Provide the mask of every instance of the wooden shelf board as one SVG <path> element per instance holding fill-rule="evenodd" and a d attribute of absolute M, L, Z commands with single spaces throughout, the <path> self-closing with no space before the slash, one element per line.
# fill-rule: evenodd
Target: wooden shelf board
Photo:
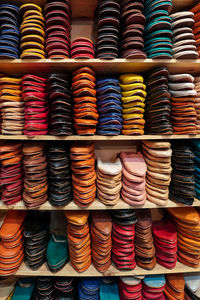
<path fill-rule="evenodd" d="M 145 209 L 147 208 L 152 209 L 160 208 L 181 207 L 187 207 L 182 204 L 176 203 L 170 200 L 168 200 L 168 204 L 165 206 L 160 206 L 153 203 L 147 200 L 145 204 L 141 206 L 131 206 L 121 200 L 114 206 L 107 206 L 102 203 L 96 199 L 88 208 L 82 209 L 79 207 L 73 202 L 72 202 L 65 206 L 56 208 L 52 206 L 49 202 L 47 202 L 40 206 L 37 210 L 47 211 L 64 210 L 107 210 L 128 209 Z M 0 204 L 0 211 L 15 210 L 26 210 L 26 208 L 24 205 L 22 201 L 19 202 L 12 206 L 5 206 L 1 201 Z M 200 201 L 196 198 L 192 206 L 195 207 L 199 207 L 200 205 Z"/>
<path fill-rule="evenodd" d="M 155 60 L 151 59 L 120 59 L 107 60 L 103 59 L 63 59 L 55 60 L 51 59 L 37 60 L 23 60 L 19 59 L 11 60 L 0 60 L 0 72 L 15 74 L 25 74 L 30 73 L 30 69 L 32 74 L 38 74 L 38 69 L 41 74 L 47 74 L 58 71 L 61 72 L 71 72 L 79 68 L 84 66 L 88 66 L 94 69 L 98 73 L 106 73 L 110 74 L 115 73 L 123 73 L 128 72 L 141 73 L 156 67 L 164 66 L 167 67 L 170 72 L 174 73 L 183 72 L 187 72 L 193 74 L 200 72 L 200 59 L 192 60 L 185 60 L 167 59 L 163 60 L 159 59 Z"/>
<path fill-rule="evenodd" d="M 23 135 L 0 135 L 0 140 L 8 140 L 35 141 L 109 141 L 126 141 L 147 140 L 167 140 L 188 139 L 200 139 L 200 134 L 196 135 L 188 135 L 184 134 L 186 135 L 150 135 L 130 136 L 126 135 L 110 136 L 102 136 L 98 135 L 90 136 L 80 136 L 76 135 L 66 136 L 59 136 L 41 135 L 30 137 Z"/>
<path fill-rule="evenodd" d="M 88 277 L 115 276 L 125 276 L 144 275 L 165 274 L 193 272 L 197 272 L 200 270 L 190 267 L 189 267 L 178 262 L 175 268 L 171 270 L 171 269 L 166 268 L 158 264 L 156 266 L 153 270 L 146 270 L 141 268 L 137 266 L 134 270 L 129 271 L 123 270 L 119 270 L 113 265 L 111 265 L 109 269 L 106 272 L 102 273 L 98 272 L 92 264 L 89 268 L 89 269 L 82 273 L 79 273 L 75 271 L 69 262 L 63 269 L 58 272 L 54 273 L 50 272 L 47 267 L 44 263 L 43 266 L 37 270 L 33 271 L 23 263 L 19 269 L 16 273 L 15 276 L 58 276 L 81 277 Z"/>

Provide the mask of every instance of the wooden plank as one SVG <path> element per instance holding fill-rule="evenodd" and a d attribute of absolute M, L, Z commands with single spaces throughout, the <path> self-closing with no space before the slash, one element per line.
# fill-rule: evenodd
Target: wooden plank
<path fill-rule="evenodd" d="M 70 202 L 70 203 L 63 207 L 54 207 L 48 202 L 47 202 L 40 206 L 37 210 L 48 211 L 69 210 L 108 210 L 129 209 L 144 209 L 148 208 L 151 209 L 181 207 L 188 207 L 185 205 L 168 200 L 168 204 L 164 206 L 160 206 L 153 203 L 147 200 L 145 204 L 144 205 L 136 206 L 131 206 L 126 203 L 122 200 L 120 199 L 118 203 L 116 205 L 112 206 L 107 206 L 102 203 L 97 199 L 87 208 L 81 208 L 77 206 L 74 202 Z M 22 201 L 20 201 L 14 205 L 8 206 L 7 207 L 4 203 L 0 202 L 0 211 L 15 210 L 25 210 L 27 209 Z M 200 207 L 200 201 L 196 198 L 192 206 L 195 207 Z"/>
<path fill-rule="evenodd" d="M 143 60 L 139 59 L 134 60 L 128 59 L 115 59 L 111 60 L 95 59 L 66 59 L 54 60 L 50 59 L 38 60 L 25 60 L 18 59 L 14 60 L 0 60 L 0 72 L 15 74 L 26 74 L 31 71 L 32 74 L 38 74 L 38 69 L 41 74 L 47 74 L 58 71 L 61 72 L 71 72 L 81 67 L 86 66 L 93 68 L 98 75 L 104 73 L 111 74 L 122 73 L 126 72 L 143 73 L 156 67 L 167 67 L 171 73 L 187 72 L 192 74 L 196 74 L 200 72 L 200 59 L 192 60 L 178 60 L 174 59 L 168 60 L 157 60 L 147 59 Z"/>
<path fill-rule="evenodd" d="M 152 135 L 130 136 L 123 135 L 115 136 L 102 136 L 98 135 L 90 136 L 79 136 L 75 135 L 69 136 L 62 136 L 64 137 L 58 136 L 42 135 L 31 137 L 30 137 L 23 135 L 0 135 L 0 140 L 5 140 L 26 141 L 103 141 L 107 142 L 118 141 L 130 141 L 151 140 L 175 140 L 182 139 L 180 140 L 187 139 L 200 139 L 200 134 L 196 135 Z"/>
<path fill-rule="evenodd" d="M 43 266 L 37 270 L 33 271 L 23 263 L 15 275 L 18 276 L 50 276 L 54 277 L 55 276 L 84 277 L 91 277 L 96 276 L 94 277 L 111 276 L 124 276 L 145 275 L 166 274 L 171 273 L 169 274 L 176 273 L 197 272 L 200 270 L 190 267 L 189 267 L 178 262 L 175 268 L 171 270 L 171 269 L 166 268 L 158 264 L 156 266 L 153 270 L 146 270 L 141 268 L 137 266 L 134 270 L 128 271 L 125 270 L 123 271 L 118 270 L 114 265 L 111 265 L 109 269 L 105 272 L 101 273 L 96 270 L 92 264 L 89 268 L 89 269 L 82 273 L 79 273 L 75 271 L 69 263 L 61 270 L 59 272 L 53 273 L 49 271 L 45 263 Z"/>

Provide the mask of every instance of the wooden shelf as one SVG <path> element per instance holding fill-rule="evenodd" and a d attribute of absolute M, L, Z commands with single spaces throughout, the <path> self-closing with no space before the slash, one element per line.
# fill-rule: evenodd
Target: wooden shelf
<path fill-rule="evenodd" d="M 160 206 L 148 201 L 143 205 L 139 206 L 131 206 L 121 200 L 114 206 L 107 206 L 102 203 L 96 199 L 88 208 L 82 209 L 79 207 L 73 202 L 71 202 L 67 205 L 63 207 L 57 207 L 59 208 L 54 207 L 48 202 L 47 202 L 40 206 L 37 210 L 47 211 L 66 210 L 109 210 L 128 209 L 147 209 L 145 208 L 154 209 L 160 208 L 187 207 L 185 205 L 168 200 L 168 204 L 165 206 Z M 15 210 L 25 210 L 27 209 L 22 201 L 21 201 L 13 205 L 9 206 L 9 207 L 0 202 L 0 211 Z M 192 206 L 195 207 L 199 207 L 200 205 L 200 201 L 196 198 Z"/>
<path fill-rule="evenodd" d="M 175 268 L 171 270 L 171 269 L 166 268 L 158 264 L 156 266 L 153 270 L 146 270 L 141 268 L 137 266 L 134 270 L 128 271 L 125 270 L 123 271 L 118 270 L 114 265 L 110 266 L 110 267 L 106 272 L 102 273 L 98 272 L 92 264 L 89 268 L 89 269 L 82 273 L 79 273 L 75 271 L 69 263 L 61 270 L 58 272 L 54 273 L 50 272 L 45 264 L 44 263 L 42 267 L 35 271 L 33 271 L 23 263 L 19 269 L 15 274 L 17 276 L 58 276 L 81 277 L 88 277 L 115 276 L 127 276 L 142 275 L 165 274 L 193 272 L 199 272 L 199 269 L 192 268 L 177 262 L 177 264 Z"/>
<path fill-rule="evenodd" d="M 51 59 L 37 60 L 26 60 L 16 59 L 14 60 L 0 60 L 1 72 L 9 73 L 13 75 L 16 74 L 29 74 L 31 69 L 31 74 L 47 74 L 55 72 L 71 72 L 79 68 L 84 66 L 88 66 L 94 69 L 98 73 L 102 74 L 103 73 L 113 74 L 132 72 L 137 73 L 141 73 L 156 67 L 167 67 L 169 71 L 173 73 L 186 72 L 193 74 L 200 72 L 200 59 L 192 60 L 182 60 L 170 59 L 163 60 L 159 59 L 155 60 L 151 59 L 134 59 L 115 59 L 111 60 L 97 59 L 65 59 L 55 60 Z"/>
<path fill-rule="evenodd" d="M 103 136 L 99 135 L 89 136 L 80 136 L 76 135 L 66 136 L 59 136 L 41 135 L 30 137 L 23 135 L 0 135 L 0 140 L 5 140 L 26 141 L 109 141 L 126 141 L 147 140 L 167 140 L 188 139 L 200 139 L 200 134 L 196 135 L 150 135 L 130 136 L 126 135 L 110 136 Z"/>

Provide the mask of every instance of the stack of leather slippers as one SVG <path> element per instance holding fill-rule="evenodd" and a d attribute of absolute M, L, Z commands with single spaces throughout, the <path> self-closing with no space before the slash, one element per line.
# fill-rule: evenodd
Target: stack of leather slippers
<path fill-rule="evenodd" d="M 192 28 L 192 31 L 191 31 L 191 28 L 186 28 L 189 29 L 190 29 L 190 31 L 189 32 L 194 34 L 194 38 L 196 42 L 197 50 L 197 51 L 200 56 L 200 24 L 199 20 L 200 6 L 198 2 L 191 10 L 190 8 L 190 13 L 191 11 L 194 15 L 193 17 L 195 22 Z"/>
<path fill-rule="evenodd" d="M 24 126 L 24 104 L 22 100 L 21 79 L 22 78 L 1 77 L 0 80 L 0 87 L 1 93 L 0 97 L 1 119 L 1 133 L 3 134 L 10 135 L 8 134 L 15 135 L 19 135 L 23 134 Z"/>
<path fill-rule="evenodd" d="M 96 133 L 96 126 L 98 122 L 98 117 L 97 108 L 96 101 L 97 103 L 95 85 L 96 78 L 95 77 L 95 72 L 91 69 L 87 67 L 84 67 L 79 69 L 72 73 L 72 85 L 74 101 L 74 126 L 78 135 L 92 135 Z"/>
<path fill-rule="evenodd" d="M 25 119 L 24 134 L 29 136 L 40 135 L 44 135 L 48 133 L 48 94 L 46 90 L 47 86 L 46 84 L 47 80 L 45 78 L 32 75 L 26 75 L 22 77 L 22 88 L 23 92 L 22 97 L 25 104 L 25 110 L 24 108 L 25 115 Z"/>
<path fill-rule="evenodd" d="M 17 6 L 10 4 L 1 4 L 0 7 L 1 14 L 0 15 L 0 59 L 18 59 L 19 57 L 19 44 L 20 40 L 19 19 L 19 9 Z"/>
<path fill-rule="evenodd" d="M 161 2 L 158 0 L 152 1 L 146 1 L 145 5 L 145 9 L 144 13 L 146 18 L 146 22 L 144 34 L 145 34 L 145 52 L 149 58 L 166 59 L 172 58 L 172 37 L 173 35 L 172 30 L 171 19 L 169 14 L 172 10 L 172 1 Z"/>
<path fill-rule="evenodd" d="M 152 226 L 152 230 L 154 239 L 154 243 L 156 251 L 156 259 L 158 263 L 166 268 L 171 269 L 172 269 L 176 266 L 177 260 L 177 234 L 175 226 L 168 220 L 162 219 L 164 220 L 153 222 Z"/>
<path fill-rule="evenodd" d="M 44 298 L 49 299 L 53 299 L 54 295 L 54 287 L 53 278 L 51 277 L 38 277 L 36 281 L 35 288 L 33 295 L 33 299 L 40 299 Z"/>
<path fill-rule="evenodd" d="M 59 235 L 54 233 L 52 233 L 51 237 L 49 240 L 48 245 L 46 251 L 46 259 L 48 267 L 51 272 L 57 272 L 63 268 L 67 262 L 68 260 L 68 244 L 67 237 L 63 235 Z"/>
<path fill-rule="evenodd" d="M 179 203 L 182 203 L 186 205 L 192 205 L 194 201 L 195 193 L 195 178 L 194 174 L 195 168 L 195 155 L 191 147 L 188 143 L 178 141 L 173 143 L 172 144 L 173 153 L 172 156 L 172 171 L 171 178 L 172 180 L 170 186 L 170 199 L 175 201 Z"/>
<path fill-rule="evenodd" d="M 198 140 L 193 140 L 192 143 L 192 149 L 195 155 L 195 160 L 194 158 L 195 165 L 194 178 L 192 177 L 193 180 L 195 177 L 195 195 L 198 200 L 200 200 L 200 144 Z"/>
<path fill-rule="evenodd" d="M 65 59 L 69 58 L 70 54 L 70 36 L 71 28 L 70 24 L 71 14 L 71 10 L 69 1 L 56 1 L 48 1 L 44 8 L 45 13 L 46 31 L 46 49 L 48 58 L 57 59 L 61 59 L 61 58 Z"/>
<path fill-rule="evenodd" d="M 120 85 L 122 92 L 121 91 L 122 97 L 122 103 L 123 111 L 122 115 L 123 119 L 123 125 L 122 134 L 127 135 L 140 135 L 144 134 L 144 126 L 145 122 L 144 117 L 144 109 L 145 105 L 144 102 L 147 94 L 146 91 L 146 85 L 142 83 L 144 80 L 142 76 L 135 74 L 124 74 L 119 77 Z"/>
<path fill-rule="evenodd" d="M 171 208 L 167 209 L 174 224 L 175 224 L 178 235 L 178 260 L 182 263 L 188 266 L 195 268 L 199 268 L 200 262 L 200 246 L 199 248 L 200 242 L 200 216 L 199 211 L 191 207 L 186 208 L 188 209 L 182 208 L 175 208 L 171 209 Z"/>
<path fill-rule="evenodd" d="M 31 3 L 27 3 L 20 6 L 20 13 L 23 18 L 20 28 L 21 39 L 21 43 L 20 47 L 22 52 L 20 58 L 23 59 L 45 59 L 45 21 L 42 12 L 42 8 L 35 4 Z"/>
<path fill-rule="evenodd" d="M 27 277 L 29 278 L 20 278 L 17 283 L 15 287 L 13 292 L 11 293 L 7 299 L 17 300 L 26 298 L 24 299 L 30 300 L 33 294 L 34 288 L 35 287 L 34 282 L 35 284 L 35 279 L 33 278 Z"/>
<path fill-rule="evenodd" d="M 172 42 L 173 40 L 173 58 L 178 59 L 195 59 L 199 57 L 197 50 L 193 32 L 192 33 L 192 28 L 195 22 L 193 12 L 189 11 L 184 11 L 182 12 L 177 12 L 170 15 L 170 16 L 172 20 L 173 36 Z"/>
<path fill-rule="evenodd" d="M 185 300 L 184 294 L 185 282 L 183 274 L 166 274 L 166 283 L 164 292 L 166 296 L 170 299 L 176 299 Z"/>
<path fill-rule="evenodd" d="M 199 76 L 195 76 L 194 78 L 194 82 L 196 94 L 194 105 L 196 112 L 197 119 L 196 120 L 196 126 L 197 134 L 199 134 L 200 132 L 200 78 Z"/>
<path fill-rule="evenodd" d="M 122 185 L 121 181 L 122 177 L 122 166 L 121 162 L 119 158 L 117 158 L 113 161 L 102 161 L 100 157 L 98 157 L 97 162 L 97 192 L 98 200 L 100 200 L 103 204 L 111 206 L 117 204 L 120 198 L 120 193 Z"/>
<path fill-rule="evenodd" d="M 98 112 L 99 113 L 98 132 L 99 135 L 118 135 L 121 133 L 122 125 L 122 117 L 121 94 L 121 89 L 119 86 L 119 82 L 117 78 L 113 77 L 102 77 L 97 80 L 96 85 Z"/>
<path fill-rule="evenodd" d="M 94 144 L 73 144 L 70 149 L 71 166 L 72 174 L 73 195 L 73 199 L 76 204 L 80 207 L 87 207 L 95 200 L 96 192 L 96 181 L 95 183 L 96 178 L 95 165 Z"/>
<path fill-rule="evenodd" d="M 122 58 L 131 59 L 145 59 L 146 55 L 144 52 L 144 41 L 143 36 L 145 21 L 146 19 L 143 13 L 144 7 L 143 1 L 139 1 L 130 3 L 125 0 L 121 1 L 121 17 L 120 24 L 122 27 L 120 43 L 120 52 Z"/>
<path fill-rule="evenodd" d="M 188 273 L 184 274 L 185 284 L 185 294 L 186 300 L 194 299 L 196 300 L 200 299 L 200 273 L 198 272 L 194 272 L 196 273 Z M 189 297 L 186 297 L 187 296 Z"/>
<path fill-rule="evenodd" d="M 22 200 L 23 186 L 23 167 L 22 163 L 23 159 L 22 148 L 22 143 L 12 143 L 5 142 L 7 143 L 0 146 L 0 157 L 1 165 L 0 169 L 1 191 L 1 199 L 7 206 L 12 205 Z"/>
<path fill-rule="evenodd" d="M 173 134 L 173 130 L 171 122 L 171 109 L 170 100 L 171 96 L 169 92 L 168 85 L 168 78 L 169 74 L 167 68 L 158 68 L 151 72 L 146 83 L 147 85 L 147 95 L 145 113 L 146 127 L 145 125 L 146 133 L 151 134 Z"/>
<path fill-rule="evenodd" d="M 99 293 L 100 283 L 100 279 L 96 278 L 91 278 L 87 279 L 82 279 L 78 284 L 78 300 L 85 299 L 92 299 L 96 300 L 99 299 Z"/>
<path fill-rule="evenodd" d="M 49 202 L 54 206 L 63 206 L 69 203 L 72 199 L 72 191 L 71 180 L 70 163 L 69 152 L 67 148 L 61 144 L 51 144 L 48 148 L 48 168 L 49 190 Z"/>
<path fill-rule="evenodd" d="M 94 211 L 92 212 L 91 213 L 91 223 L 90 230 L 91 234 L 92 254 L 92 258 L 93 264 L 98 271 L 101 272 L 105 272 L 110 267 L 111 263 L 111 258 L 112 240 L 111 236 L 112 230 L 112 221 L 111 217 L 109 213 L 105 211 Z"/>
<path fill-rule="evenodd" d="M 69 135 L 73 134 L 73 126 L 72 103 L 72 96 L 71 87 L 69 82 L 69 78 L 63 74 L 51 74 L 48 78 L 48 90 L 50 101 L 50 109 L 49 118 L 50 116 L 49 125 L 49 133 L 52 135 Z"/>
<path fill-rule="evenodd" d="M 151 270 L 155 267 L 156 263 L 155 252 L 155 248 L 153 243 L 152 230 L 152 221 L 151 214 L 150 210 L 137 210 L 136 213 L 137 217 L 137 221 L 135 229 L 135 247 L 136 261 L 137 265 L 145 269 Z"/>
<path fill-rule="evenodd" d="M 25 221 L 23 233 L 24 237 L 25 260 L 25 263 L 33 270 L 40 268 L 45 261 L 46 255 L 46 250 L 49 238 L 49 234 L 50 214 L 46 212 L 44 212 L 33 211 L 28 213 Z"/>
<path fill-rule="evenodd" d="M 24 257 L 23 234 L 23 225 L 26 215 L 26 211 L 16 211 L 12 210 L 7 212 L 6 216 L 1 214 L 0 218 L 0 222 L 1 226 L 0 231 L 0 273 L 1 276 L 8 276 L 14 274 L 18 269 L 23 261 Z"/>
<path fill-rule="evenodd" d="M 117 269 L 122 270 L 132 270 L 136 267 L 134 246 L 135 228 L 135 224 L 137 221 L 135 213 L 133 210 L 118 210 L 120 211 L 113 212 L 113 220 L 112 243 L 112 260 L 117 268 Z"/>
<path fill-rule="evenodd" d="M 118 286 L 116 280 L 110 277 L 108 278 L 104 278 L 101 280 L 100 287 L 100 299 L 115 300 L 120 300 Z"/>
<path fill-rule="evenodd" d="M 163 275 L 148 275 L 144 277 L 142 284 L 142 299 L 144 300 L 155 299 L 164 300 L 166 299 L 164 295 L 165 283 L 166 283 L 165 276 Z"/>
<path fill-rule="evenodd" d="M 105 1 L 99 1 L 97 6 L 95 20 L 96 18 L 96 57 L 99 58 L 110 59 L 117 58 L 118 56 L 118 46 L 119 36 L 120 14 L 120 5 L 118 1 L 119 0 L 113 0 L 108 2 L 104 0 Z"/>
<path fill-rule="evenodd" d="M 67 235 L 69 246 L 69 251 L 70 261 L 72 266 L 76 271 L 80 273 L 85 271 L 86 270 L 90 267 L 92 261 L 91 254 L 90 237 L 89 226 L 88 222 L 89 212 L 87 211 L 65 211 L 65 215 L 67 219 L 68 223 L 67 224 Z"/>
<path fill-rule="evenodd" d="M 57 277 L 54 282 L 54 294 L 58 299 L 62 298 L 66 298 L 70 300 L 74 299 L 75 289 L 74 283 L 74 279 L 69 277 Z"/>
<path fill-rule="evenodd" d="M 121 194 L 122 200 L 132 206 L 137 205 L 142 205 L 144 204 L 146 200 L 145 179 L 147 168 L 147 167 L 142 154 L 139 152 L 135 154 L 136 153 L 128 152 L 122 152 L 121 151 L 120 156 L 122 163 L 122 171 L 123 177 Z"/>
<path fill-rule="evenodd" d="M 171 103 L 172 111 L 171 116 L 174 134 L 196 134 L 197 132 L 196 127 L 196 123 L 197 117 L 194 105 L 195 101 L 196 94 L 194 83 L 194 77 L 189 74 L 174 74 L 169 76 L 169 89 L 171 96 Z"/>
<path fill-rule="evenodd" d="M 169 142 L 146 141 L 142 141 L 142 148 L 145 161 L 147 165 L 146 188 L 147 199 L 151 202 L 161 206 L 165 206 L 167 204 L 169 196 L 169 187 L 171 180 L 171 170 L 172 172 L 171 163 L 171 159 L 172 153 L 171 146 Z"/>
<path fill-rule="evenodd" d="M 71 58 L 74 59 L 84 59 L 95 58 L 95 50 L 93 42 L 89 39 L 84 37 L 77 37 L 71 44 L 70 50 Z"/>
<path fill-rule="evenodd" d="M 23 147 L 23 151 L 24 157 L 23 161 L 24 175 L 24 185 L 23 200 L 26 207 L 31 208 L 36 208 L 46 202 L 48 197 L 47 193 L 48 189 L 47 174 L 47 162 L 45 150 L 45 144 L 41 143 L 36 145 L 35 143 L 26 143 Z"/>
<path fill-rule="evenodd" d="M 120 300 L 122 300 L 133 299 L 131 300 L 137 299 L 142 300 L 142 284 L 141 279 L 135 277 L 131 277 L 131 276 L 129 277 L 120 277 L 118 281 L 119 292 L 120 296 Z"/>

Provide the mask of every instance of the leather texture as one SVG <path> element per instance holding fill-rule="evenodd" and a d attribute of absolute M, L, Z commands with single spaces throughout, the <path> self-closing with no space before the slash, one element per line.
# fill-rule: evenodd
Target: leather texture
<path fill-rule="evenodd" d="M 75 39 L 71 44 L 70 50 L 71 58 L 76 59 L 84 59 L 95 58 L 95 51 L 93 42 L 89 39 L 84 37 L 79 37 Z"/>
<path fill-rule="evenodd" d="M 167 274 L 166 277 L 166 283 L 164 292 L 167 297 L 171 299 L 177 299 L 184 300 L 184 294 L 185 282 L 183 274 Z"/>
<path fill-rule="evenodd" d="M 96 278 L 89 278 L 87 279 L 82 279 L 78 284 L 78 298 L 79 300 L 84 299 L 88 299 L 88 298 L 97 300 L 98 298 L 99 300 L 99 293 L 100 283 L 100 279 Z"/>
<path fill-rule="evenodd" d="M 165 281 L 165 276 L 161 274 L 162 275 L 148 275 L 143 279 L 142 286 L 142 298 L 143 300 L 152 299 L 158 299 L 162 300 L 166 299 L 164 295 L 165 284 L 166 280 Z"/>
<path fill-rule="evenodd" d="M 120 295 L 120 299 L 142 299 L 142 283 L 140 279 L 139 280 L 133 277 L 119 277 L 118 282 L 119 291 Z"/>
<path fill-rule="evenodd" d="M 100 299 L 114 300 L 118 300 L 120 299 L 118 287 L 117 282 L 116 283 L 115 279 L 105 279 L 105 278 L 101 280 L 100 287 Z"/>

